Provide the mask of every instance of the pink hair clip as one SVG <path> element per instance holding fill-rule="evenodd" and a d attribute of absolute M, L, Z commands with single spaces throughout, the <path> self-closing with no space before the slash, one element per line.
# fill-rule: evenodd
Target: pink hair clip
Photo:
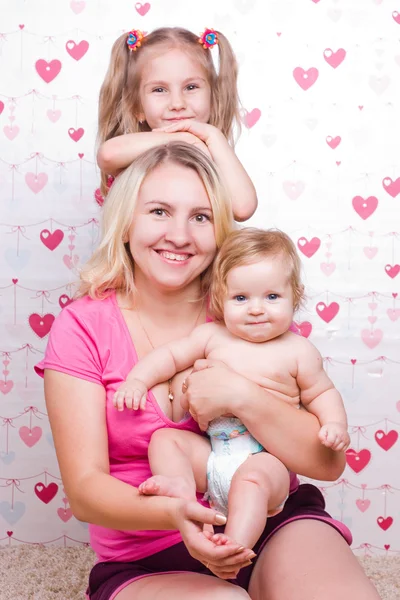
<path fill-rule="evenodd" d="M 216 31 L 212 29 L 205 29 L 204 33 L 201 36 L 198 41 L 202 44 L 205 49 L 209 49 L 213 48 L 217 43 L 218 45 L 218 35 Z"/>
<path fill-rule="evenodd" d="M 130 51 L 136 51 L 138 47 L 142 46 L 141 45 L 141 42 L 144 36 L 143 32 L 139 30 L 131 30 L 128 34 L 128 36 L 126 42 Z"/>

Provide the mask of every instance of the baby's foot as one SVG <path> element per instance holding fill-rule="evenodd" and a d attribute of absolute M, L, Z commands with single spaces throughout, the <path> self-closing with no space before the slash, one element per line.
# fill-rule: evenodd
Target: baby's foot
<path fill-rule="evenodd" d="M 180 477 L 170 477 L 159 475 L 151 477 L 141 484 L 139 486 L 138 490 L 140 494 L 147 495 L 154 495 L 181 498 L 191 500 L 195 499 L 195 494 L 184 478 Z"/>
<path fill-rule="evenodd" d="M 214 544 L 218 546 L 227 545 L 231 543 L 235 543 L 226 535 L 221 533 L 217 533 L 217 534 L 212 535 L 210 539 Z"/>

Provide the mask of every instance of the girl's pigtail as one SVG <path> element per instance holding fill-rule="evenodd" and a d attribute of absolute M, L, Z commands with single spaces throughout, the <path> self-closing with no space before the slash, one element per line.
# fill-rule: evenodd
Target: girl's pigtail
<path fill-rule="evenodd" d="M 218 37 L 219 67 L 215 89 L 214 104 L 217 114 L 216 116 L 219 127 L 233 147 L 236 137 L 240 134 L 241 128 L 239 109 L 240 104 L 237 87 L 238 67 L 235 55 L 229 42 L 225 36 L 221 33 L 217 32 Z M 217 49 L 213 49 L 209 51 L 214 51 Z M 236 134 L 234 137 L 234 128 Z"/>

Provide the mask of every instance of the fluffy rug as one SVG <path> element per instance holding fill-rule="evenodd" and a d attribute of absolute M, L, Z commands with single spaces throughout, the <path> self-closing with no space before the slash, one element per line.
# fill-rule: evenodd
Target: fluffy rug
<path fill-rule="evenodd" d="M 0 600 L 84 600 L 88 574 L 95 557 L 89 548 L 46 548 L 35 546 L 22 545 L 14 548 L 0 548 Z M 360 559 L 368 575 L 375 584 L 383 600 L 400 600 L 400 558 L 379 557 L 375 558 L 366 557 Z"/>

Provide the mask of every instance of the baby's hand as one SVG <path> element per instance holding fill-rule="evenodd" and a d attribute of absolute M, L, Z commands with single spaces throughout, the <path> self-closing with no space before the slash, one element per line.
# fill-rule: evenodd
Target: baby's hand
<path fill-rule="evenodd" d="M 327 447 L 331 448 L 335 451 L 343 451 L 347 449 L 350 443 L 350 438 L 346 428 L 342 423 L 334 422 L 330 422 L 321 427 L 318 436 L 322 444 Z"/>
<path fill-rule="evenodd" d="M 114 406 L 120 411 L 124 410 L 124 405 L 130 409 L 136 410 L 140 409 L 144 410 L 146 406 L 147 388 L 142 381 L 135 379 L 125 381 L 114 394 L 113 401 Z"/>

